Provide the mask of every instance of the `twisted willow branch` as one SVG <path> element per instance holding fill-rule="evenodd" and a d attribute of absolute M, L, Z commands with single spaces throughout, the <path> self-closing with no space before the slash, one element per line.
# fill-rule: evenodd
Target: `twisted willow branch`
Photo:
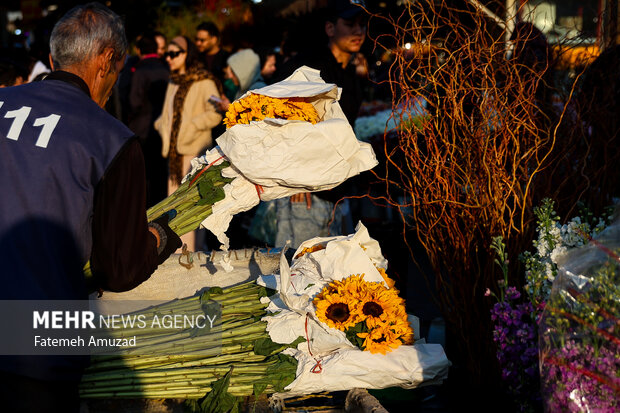
<path fill-rule="evenodd" d="M 372 34 L 373 21 L 393 27 L 393 33 L 374 38 L 375 48 L 393 55 L 387 83 L 392 90 L 394 117 L 400 121 L 400 131 L 384 138 L 385 170 L 374 172 L 383 189 L 373 198 L 392 206 L 402 215 L 403 233 L 413 230 L 429 257 L 434 272 L 440 306 L 475 381 L 485 374 L 480 360 L 495 361 L 488 304 L 482 296 L 486 287 L 497 288 L 490 245 L 491 237 L 500 235 L 508 241 L 512 270 L 518 269 L 517 254 L 530 247 L 533 234 L 531 209 L 544 197 L 556 197 L 571 209 L 593 186 L 599 193 L 610 188 L 599 168 L 613 169 L 611 165 L 592 165 L 592 140 L 584 138 L 583 122 L 572 103 L 580 75 L 579 70 L 565 91 L 553 90 L 551 50 L 531 27 L 512 33 L 512 57 L 508 59 L 505 28 L 488 19 L 480 9 L 466 2 L 442 0 L 406 2 L 405 11 L 398 17 L 373 16 L 368 25 Z M 429 116 L 421 127 L 408 121 L 420 97 L 426 101 Z M 564 99 L 558 108 L 552 108 L 552 92 Z M 497 14 L 503 15 L 502 2 L 490 2 Z M 406 43 L 414 44 L 410 49 L 401 48 Z M 521 271 L 511 271 L 514 280 Z M 575 144 L 584 151 L 574 150 Z"/>

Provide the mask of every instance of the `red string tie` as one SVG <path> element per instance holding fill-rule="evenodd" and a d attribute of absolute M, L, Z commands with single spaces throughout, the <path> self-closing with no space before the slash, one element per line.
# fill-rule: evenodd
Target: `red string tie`
<path fill-rule="evenodd" d="M 189 187 L 191 187 L 204 172 L 212 166 L 219 161 L 225 157 L 223 156 L 220 157 L 204 167 L 200 170 L 197 174 L 190 182 Z"/>
<path fill-rule="evenodd" d="M 261 185 L 257 184 L 255 184 L 255 187 L 260 201 L 261 197 L 261 194 L 264 193 L 264 189 Z"/>
<path fill-rule="evenodd" d="M 323 369 L 321 364 L 321 360 L 313 356 L 313 355 L 310 348 L 310 341 L 308 331 L 308 314 L 306 314 L 305 325 L 305 332 L 309 355 L 313 357 L 316 363 L 312 368 L 310 371 L 316 374 L 321 373 Z"/>

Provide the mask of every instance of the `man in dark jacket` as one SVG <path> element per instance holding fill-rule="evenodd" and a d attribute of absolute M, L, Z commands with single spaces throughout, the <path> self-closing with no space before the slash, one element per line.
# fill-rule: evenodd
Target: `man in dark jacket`
<path fill-rule="evenodd" d="M 0 202 L 0 300 L 84 300 L 88 298 L 83 267 L 89 259 L 97 285 L 104 290 L 126 291 L 142 283 L 182 243 L 162 218 L 148 225 L 145 208 L 144 161 L 138 140 L 130 130 L 103 109 L 122 67 L 127 45 L 121 18 L 97 2 L 71 9 L 55 26 L 49 38 L 53 71 L 45 80 L 0 90 L 0 191 L 3 195 Z M 78 382 L 89 357 L 71 356 L 26 356 L 3 356 L 0 361 L 0 396 L 5 412 L 74 412 L 79 410 Z"/>
<path fill-rule="evenodd" d="M 134 67 L 128 100 L 129 109 L 128 127 L 139 137 L 145 160 L 147 187 L 147 206 L 149 207 L 164 199 L 167 195 L 167 163 L 161 154 L 161 137 L 154 127 L 154 122 L 161 113 L 169 77 L 169 67 L 157 54 L 158 46 L 155 33 L 144 33 L 136 43 L 140 60 Z"/>
<path fill-rule="evenodd" d="M 221 48 L 220 39 L 220 31 L 216 25 L 212 22 L 203 22 L 197 26 L 196 31 L 195 43 L 197 48 L 201 55 L 201 59 L 205 66 L 222 84 L 225 80 L 224 73 L 224 69 L 227 65 L 227 60 L 230 54 L 225 50 Z"/>
<path fill-rule="evenodd" d="M 360 50 L 366 37 L 366 18 L 359 1 L 343 0 L 330 0 L 324 11 L 324 29 L 328 39 L 327 46 L 313 51 L 303 51 L 287 62 L 279 75 L 280 79 L 287 77 L 296 69 L 303 65 L 320 70 L 321 77 L 325 82 L 335 84 L 342 89 L 339 103 L 349 123 L 353 126 L 363 99 L 362 79 L 357 75 L 353 60 Z M 331 190 L 314 193 L 302 193 L 276 201 L 277 223 L 276 246 L 282 246 L 286 240 L 291 240 L 294 248 L 302 242 L 316 236 L 339 235 L 345 230 L 351 230 L 352 225 L 347 201 L 341 203 L 339 208 L 333 211 L 336 202 L 342 197 L 353 194 L 351 180 Z"/>
<path fill-rule="evenodd" d="M 362 7 L 361 1 L 341 0 L 330 0 L 327 7 L 322 10 L 324 26 L 323 28 L 327 37 L 327 45 L 322 45 L 314 50 L 302 50 L 278 69 L 278 80 L 282 80 L 294 72 L 300 66 L 305 65 L 320 71 L 321 78 L 326 82 L 335 84 L 343 90 L 339 102 L 349 122 L 353 126 L 363 99 L 363 85 L 364 79 L 356 73 L 358 56 L 366 37 L 366 16 Z"/>

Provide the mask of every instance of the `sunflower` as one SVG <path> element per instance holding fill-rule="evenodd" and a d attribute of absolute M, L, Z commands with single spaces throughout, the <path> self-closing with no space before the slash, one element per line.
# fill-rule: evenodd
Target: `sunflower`
<path fill-rule="evenodd" d="M 381 289 L 377 289 L 364 296 L 358 303 L 355 309 L 356 316 L 359 321 L 365 321 L 368 327 L 372 329 L 387 322 L 395 317 L 400 305 L 400 298 L 391 293 L 383 285 Z"/>
<path fill-rule="evenodd" d="M 315 303 L 316 307 L 316 314 L 319 320 L 331 327 L 343 331 L 355 325 L 355 318 L 353 308 L 354 304 L 350 302 L 347 298 L 338 294 L 327 294 L 322 299 Z"/>
<path fill-rule="evenodd" d="M 377 353 L 385 354 L 395 348 L 399 347 L 402 343 L 395 335 L 393 331 L 383 326 L 378 326 L 366 333 L 358 333 L 357 336 L 364 339 L 363 348 L 361 349 L 369 351 L 374 354 Z"/>
<path fill-rule="evenodd" d="M 390 321 L 386 326 L 386 327 L 393 332 L 395 338 L 399 339 L 402 343 L 408 345 L 413 344 L 414 340 L 414 333 L 412 328 L 410 324 L 406 318 L 398 318 Z"/>
<path fill-rule="evenodd" d="M 336 294 L 346 296 L 349 301 L 359 300 L 361 296 L 367 293 L 370 289 L 369 284 L 377 284 L 375 283 L 368 283 L 363 280 L 364 274 L 355 274 L 341 280 L 333 280 L 326 286 L 323 289 L 314 299 L 315 307 L 319 301 L 329 294 Z"/>
<path fill-rule="evenodd" d="M 343 282 L 339 280 L 334 280 L 324 287 L 319 294 L 317 294 L 313 300 L 313 303 L 316 307 L 320 301 L 324 299 L 327 295 L 340 294 L 343 287 Z"/>
<path fill-rule="evenodd" d="M 354 274 L 342 280 L 342 284 L 341 293 L 347 295 L 352 298 L 359 300 L 366 295 L 372 291 L 376 286 L 371 283 L 364 280 L 364 273 L 360 274 Z"/>

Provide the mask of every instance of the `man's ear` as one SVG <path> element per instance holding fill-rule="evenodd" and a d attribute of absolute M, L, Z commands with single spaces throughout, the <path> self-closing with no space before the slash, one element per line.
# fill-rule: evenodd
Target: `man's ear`
<path fill-rule="evenodd" d="M 114 64 L 113 65 L 114 52 L 112 48 L 106 48 L 102 54 L 99 57 L 98 64 L 99 62 L 99 72 L 101 77 L 103 77 L 113 70 Z"/>
<path fill-rule="evenodd" d="M 327 21 L 325 24 L 325 32 L 328 37 L 333 37 L 335 32 L 335 24 L 332 22 L 331 21 Z"/>
<path fill-rule="evenodd" d="M 48 54 L 49 61 L 51 70 L 54 71 L 54 65 L 53 60 L 51 54 L 52 53 Z"/>

